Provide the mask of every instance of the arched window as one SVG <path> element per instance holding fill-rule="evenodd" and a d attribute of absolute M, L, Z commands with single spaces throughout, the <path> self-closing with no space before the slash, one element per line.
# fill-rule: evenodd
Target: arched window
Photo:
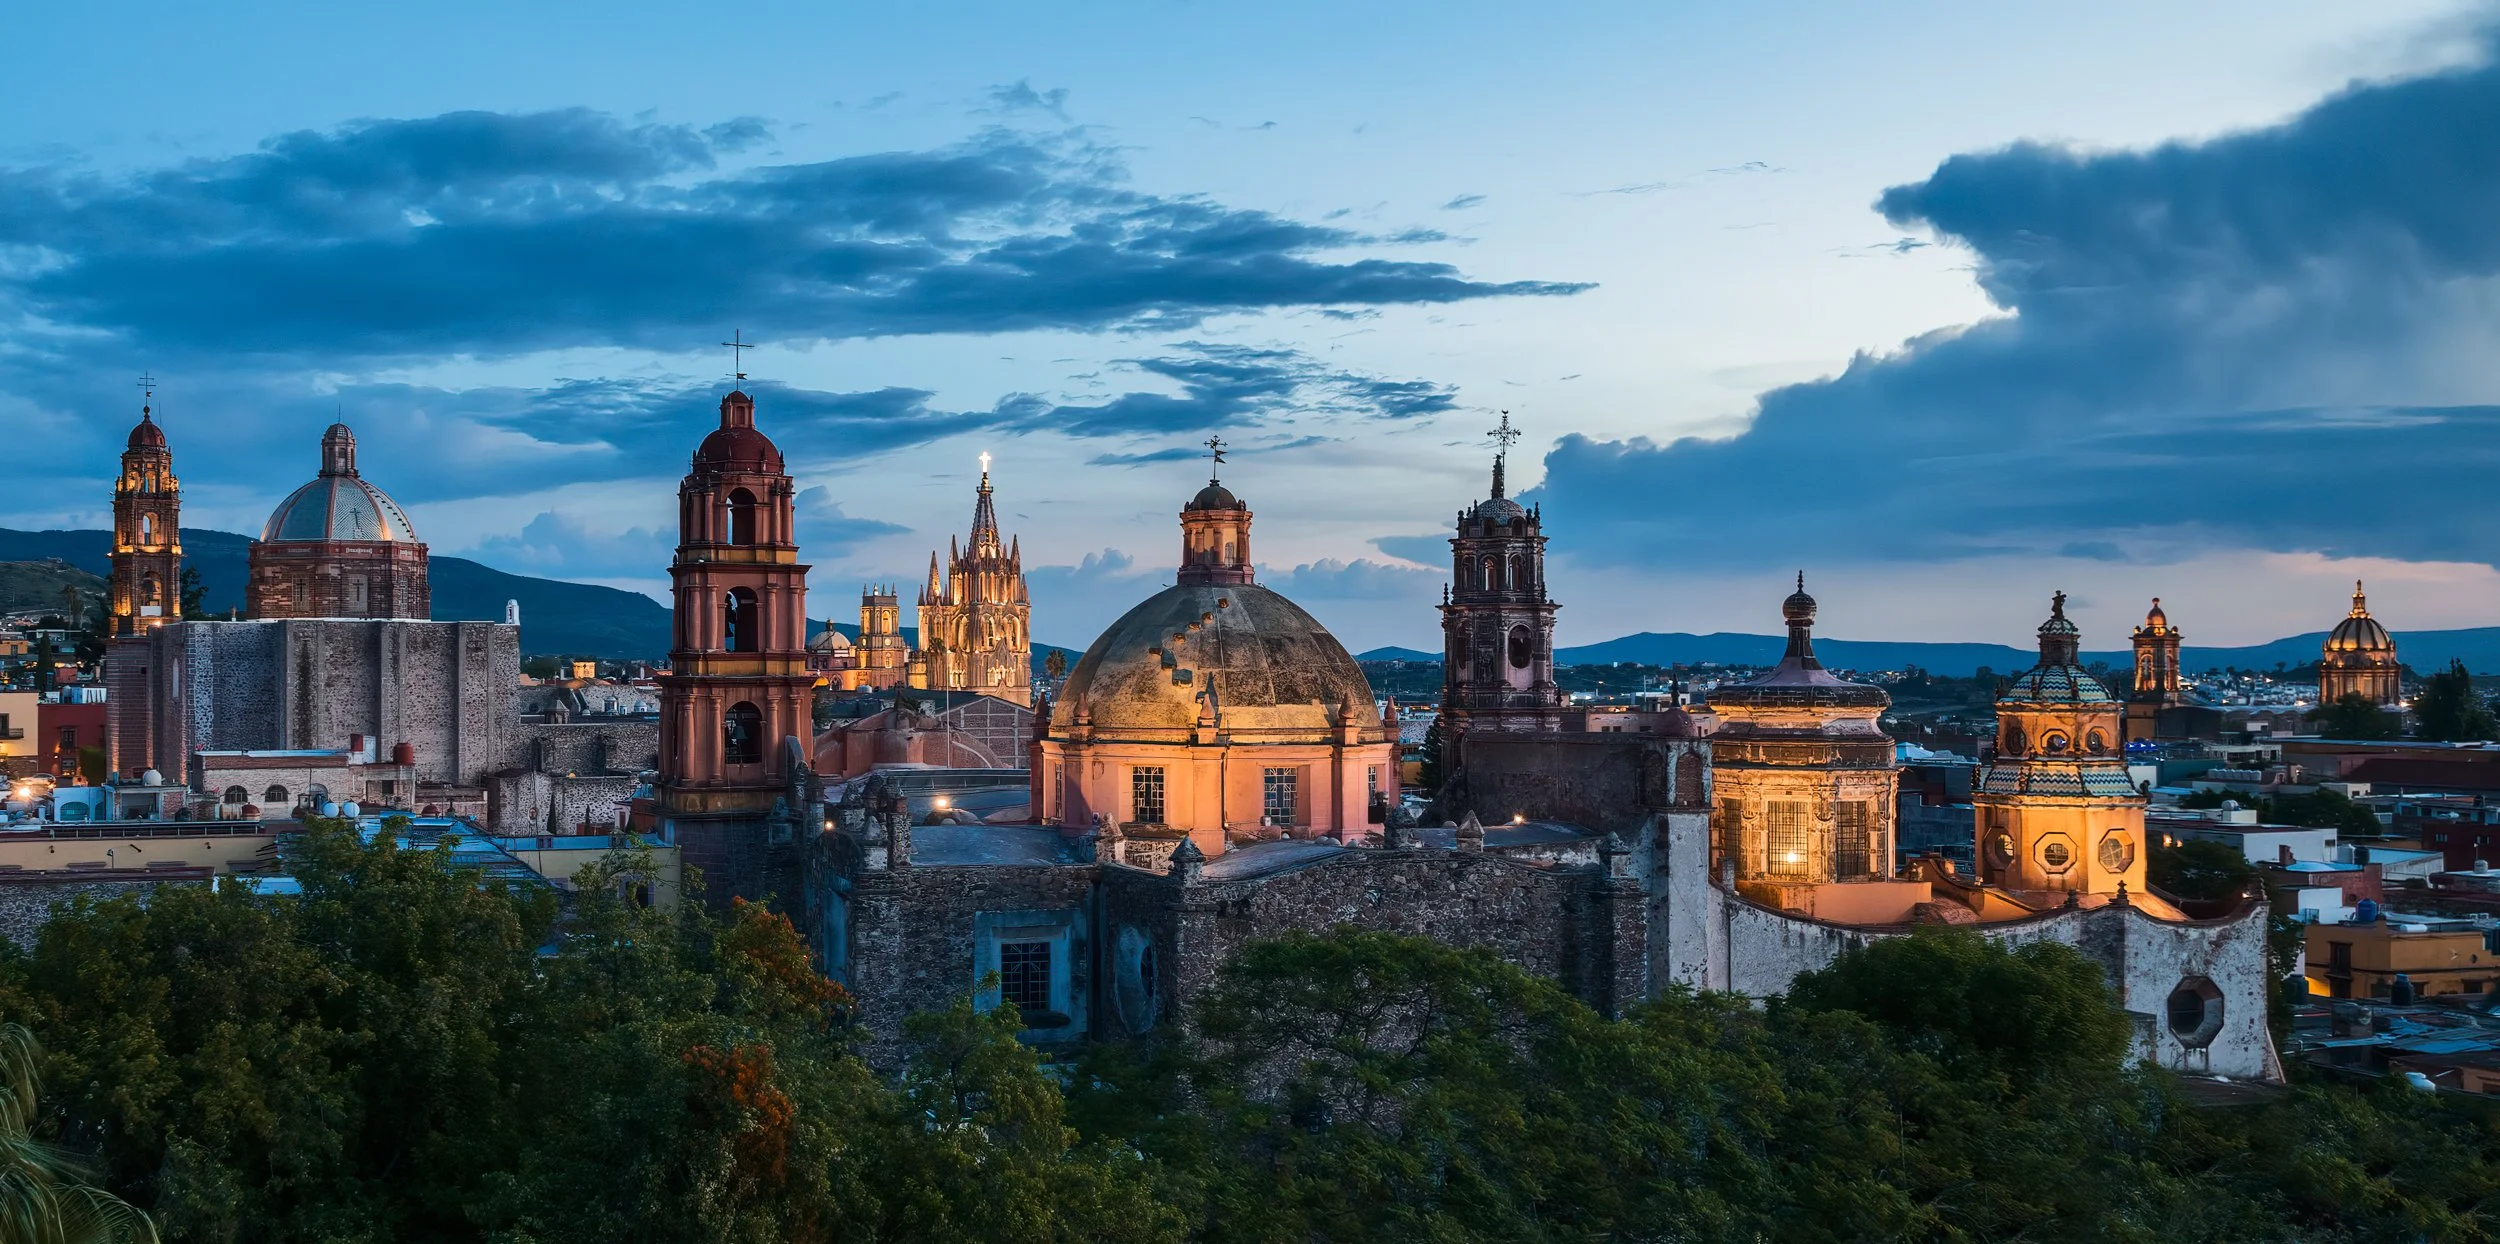
<path fill-rule="evenodd" d="M 761 762 L 763 726 L 760 711 L 753 703 L 742 701 L 730 707 L 724 718 L 724 762 L 731 764 L 755 764 Z"/>
<path fill-rule="evenodd" d="M 155 531 L 152 514 L 141 514 L 140 519 L 140 535 L 139 542 L 143 545 L 153 545 L 155 541 Z"/>
<path fill-rule="evenodd" d="M 752 493 L 743 488 L 732 490 L 727 499 L 728 541 L 734 545 L 750 545 L 756 543 L 756 500 Z"/>
<path fill-rule="evenodd" d="M 1525 626 L 1513 626 L 1507 635 L 1507 654 L 1510 666 L 1515 669 L 1526 669 L 1530 665 L 1532 654 L 1531 634 Z"/>
<path fill-rule="evenodd" d="M 1513 591 L 1524 590 L 1527 585 L 1525 558 L 1514 553 L 1509 559 L 1508 574 L 1508 588 Z"/>
<path fill-rule="evenodd" d="M 329 793 L 324 785 L 316 783 L 306 788 L 302 797 L 303 803 L 307 806 L 317 808 L 322 804 L 329 801 Z"/>
<path fill-rule="evenodd" d="M 724 599 L 724 650 L 730 652 L 755 652 L 760 650 L 760 609 L 755 592 L 748 588 L 737 588 L 729 592 Z"/>
<path fill-rule="evenodd" d="M 263 798 L 263 806 L 275 808 L 285 806 L 290 798 L 289 792 L 284 786 L 273 784 L 265 790 Z"/>
<path fill-rule="evenodd" d="M 1481 589 L 1489 591 L 1496 589 L 1498 573 L 1496 559 L 1489 557 L 1479 560 Z"/>
<path fill-rule="evenodd" d="M 142 579 L 142 605 L 161 606 L 162 602 L 160 581 L 155 575 L 149 574 Z"/>
<path fill-rule="evenodd" d="M 221 797 L 221 802 L 226 805 L 239 806 L 250 802 L 247 788 L 237 785 L 226 788 Z"/>

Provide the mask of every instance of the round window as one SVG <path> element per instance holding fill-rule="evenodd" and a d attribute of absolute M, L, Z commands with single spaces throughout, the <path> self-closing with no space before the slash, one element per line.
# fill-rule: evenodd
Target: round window
<path fill-rule="evenodd" d="M 2024 754 L 2026 740 L 2025 735 L 2020 726 L 2008 725 L 2004 730 L 2001 743 L 2001 750 L 2005 755 L 2018 757 Z"/>
<path fill-rule="evenodd" d="M 2040 857 L 2045 865 L 2052 870 L 2062 870 L 2070 865 L 2072 854 L 2068 846 L 2062 841 L 2048 841 L 2041 846 Z"/>
<path fill-rule="evenodd" d="M 2068 736 L 2058 732 L 2051 732 L 2044 736 L 2042 745 L 2044 750 L 2053 755 L 2066 753 L 2069 746 Z"/>
<path fill-rule="evenodd" d="M 2000 833 L 1992 840 L 1991 847 L 1997 863 L 2001 866 L 2011 864 L 2015 858 L 2015 845 L 2010 835 Z"/>

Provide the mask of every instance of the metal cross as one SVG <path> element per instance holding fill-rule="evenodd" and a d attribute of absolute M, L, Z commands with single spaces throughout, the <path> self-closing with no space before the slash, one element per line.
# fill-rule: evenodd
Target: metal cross
<path fill-rule="evenodd" d="M 978 456 L 983 477 L 987 476 L 992 459 L 992 455 L 987 451 L 982 451 Z"/>
<path fill-rule="evenodd" d="M 1521 438 L 1524 434 L 1510 425 L 1507 410 L 1501 412 L 1502 417 L 1499 426 L 1487 434 L 1497 442 L 1498 452 L 1505 454 L 1512 443 Z"/>
<path fill-rule="evenodd" d="M 743 350 L 755 348 L 754 343 L 744 343 L 742 330 L 735 330 L 733 334 L 733 342 L 719 344 L 733 349 L 733 368 L 736 380 L 743 382 L 748 378 L 743 369 Z"/>
<path fill-rule="evenodd" d="M 1217 473 L 1212 467 L 1219 467 L 1225 462 L 1224 451 L 1224 443 L 1219 436 L 1211 436 L 1205 443 L 1209 448 L 1212 461 L 1210 481 L 1211 485 L 1217 481 Z"/>

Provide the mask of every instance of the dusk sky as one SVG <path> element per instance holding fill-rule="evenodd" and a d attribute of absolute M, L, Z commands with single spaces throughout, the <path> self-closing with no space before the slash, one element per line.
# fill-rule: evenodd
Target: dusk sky
<path fill-rule="evenodd" d="M 14 11 L 0 63 L 0 420 L 11 453 L 45 460 L 0 526 L 106 526 L 114 458 L 153 371 L 193 525 L 256 533 L 274 503 L 315 471 L 321 428 L 342 417 L 432 549 L 525 573 L 659 591 L 674 538 L 674 488 L 729 383 L 728 336 L 745 332 L 760 424 L 792 462 L 814 615 L 853 621 L 862 580 L 915 580 L 970 516 L 977 454 L 991 452 L 1001 514 L 1032 568 L 1035 638 L 1074 647 L 1164 581 L 1211 432 L 1236 444 L 1224 479 L 1254 507 L 1262 576 L 1355 646 L 1435 646 L 1450 517 L 1483 492 L 1497 411 L 1524 428 L 1512 489 L 1544 507 L 1564 646 L 1640 631 L 1769 631 L 1800 566 L 1834 636 L 2024 643 L 2060 588 L 2093 647 L 2115 647 L 2157 594 L 2194 644 L 2249 643 L 2331 625 L 2357 576 L 2397 630 L 2500 624 L 2500 82 L 2490 9 L 2444 2 L 1658 5 L 1303 4 L 407 5 L 391 16 L 310 6 L 54 6 Z"/>

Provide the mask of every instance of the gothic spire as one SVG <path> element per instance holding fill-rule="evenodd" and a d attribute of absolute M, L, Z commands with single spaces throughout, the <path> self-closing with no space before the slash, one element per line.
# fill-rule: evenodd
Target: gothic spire
<path fill-rule="evenodd" d="M 989 480 L 990 454 L 984 451 L 979 456 L 982 467 L 971 534 L 972 544 L 976 556 L 985 551 L 994 551 L 999 539 L 999 531 L 992 500 L 992 487 Z"/>

